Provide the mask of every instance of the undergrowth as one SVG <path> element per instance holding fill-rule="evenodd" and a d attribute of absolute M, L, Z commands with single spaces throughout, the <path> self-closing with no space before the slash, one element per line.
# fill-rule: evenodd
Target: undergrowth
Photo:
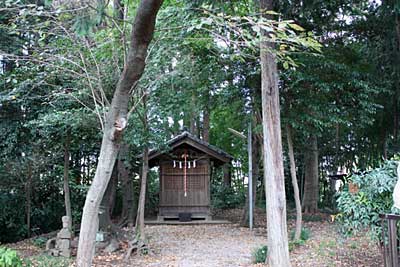
<path fill-rule="evenodd" d="M 300 239 L 296 240 L 292 240 L 294 239 L 294 231 L 292 231 L 290 235 L 291 239 L 291 241 L 289 241 L 289 251 L 293 250 L 298 246 L 304 245 L 306 241 L 310 238 L 310 230 L 306 228 L 302 228 L 301 232 Z M 268 251 L 268 247 L 266 245 L 255 249 L 252 254 L 254 263 L 264 263 L 266 260 L 267 255 Z"/>

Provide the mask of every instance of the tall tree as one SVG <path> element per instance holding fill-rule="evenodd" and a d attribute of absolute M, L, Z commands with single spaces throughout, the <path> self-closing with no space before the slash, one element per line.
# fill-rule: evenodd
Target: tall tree
<path fill-rule="evenodd" d="M 298 240 L 300 239 L 302 224 L 302 210 L 299 189 L 296 173 L 296 167 L 294 153 L 293 145 L 292 130 L 290 125 L 287 125 L 286 128 L 287 134 L 288 152 L 290 164 L 290 171 L 292 182 L 294 194 L 295 203 L 296 211 L 296 222 L 294 240 Z"/>
<path fill-rule="evenodd" d="M 142 99 L 144 112 L 142 120 L 143 124 L 143 128 L 145 137 L 144 144 L 142 159 L 141 178 L 140 193 L 139 197 L 137 214 L 136 223 L 136 235 L 138 239 L 143 242 L 145 241 L 144 224 L 145 203 L 146 199 L 147 181 L 149 167 L 149 155 L 148 138 L 149 134 L 148 121 L 148 114 L 147 105 L 146 92 L 143 92 L 143 96 Z"/>
<path fill-rule="evenodd" d="M 263 159 L 266 200 L 268 248 L 268 254 L 266 260 L 269 266 L 276 267 L 290 267 L 291 265 L 289 256 L 287 230 L 285 189 L 282 153 L 281 128 L 280 117 L 280 106 L 278 82 L 278 73 L 276 55 L 272 52 L 273 48 L 273 44 L 268 39 L 270 34 L 264 30 L 261 33 L 260 55 L 261 61 L 261 75 L 262 107 L 263 133 L 263 144 L 264 150 Z M 262 14 L 269 10 L 273 10 L 273 0 L 260 0 L 260 7 Z"/>
<path fill-rule="evenodd" d="M 119 223 L 120 226 L 124 226 L 127 223 L 129 227 L 134 225 L 134 220 L 136 216 L 137 208 L 137 204 L 135 200 L 135 197 L 132 173 L 132 169 L 127 166 L 128 151 L 129 147 L 127 143 L 122 144 L 117 162 L 118 172 L 122 190 L 122 208 L 121 219 Z"/>
<path fill-rule="evenodd" d="M 128 111 L 128 104 L 131 97 L 131 93 L 144 71 L 148 47 L 152 39 L 155 27 L 156 17 L 163 1 L 161 0 L 142 0 L 138 7 L 131 33 L 131 42 L 125 66 L 117 85 L 105 123 L 104 128 L 102 143 L 95 176 L 87 194 L 82 217 L 77 259 L 77 265 L 80 267 L 90 267 L 93 258 L 95 237 L 98 227 L 98 216 L 99 206 L 110 178 L 114 164 L 118 154 L 120 141 L 124 130 L 126 126 Z"/>
<path fill-rule="evenodd" d="M 318 210 L 319 192 L 319 178 L 318 165 L 318 151 L 317 138 L 315 135 L 311 135 L 308 140 L 309 146 L 306 150 L 304 156 L 305 173 L 304 184 L 304 192 L 303 203 L 302 203 L 304 211 L 310 213 L 314 213 Z"/>
<path fill-rule="evenodd" d="M 71 199 L 70 195 L 69 178 L 69 165 L 70 151 L 71 135 L 71 131 L 72 130 L 68 129 L 66 135 L 64 143 L 64 163 L 63 184 L 64 191 L 65 213 L 67 217 L 68 215 L 69 220 L 69 224 L 70 232 L 71 230 L 74 234 L 72 220 Z"/>

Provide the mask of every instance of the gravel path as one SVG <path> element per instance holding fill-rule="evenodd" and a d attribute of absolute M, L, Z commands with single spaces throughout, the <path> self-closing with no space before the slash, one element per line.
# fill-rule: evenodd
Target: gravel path
<path fill-rule="evenodd" d="M 227 267 L 240 266 L 250 266 L 252 261 L 251 254 L 254 249 L 266 243 L 266 238 L 248 230 L 230 225 L 198 225 L 188 226 L 163 225 L 161 226 L 151 226 L 146 228 L 150 247 L 154 250 L 154 255 L 139 257 L 133 257 L 129 266 L 151 266 L 156 267 L 160 266 L 193 267 L 223 266 Z"/>

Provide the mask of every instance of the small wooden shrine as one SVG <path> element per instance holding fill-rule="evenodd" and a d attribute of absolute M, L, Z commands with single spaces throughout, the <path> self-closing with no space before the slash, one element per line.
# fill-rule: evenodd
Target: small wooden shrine
<path fill-rule="evenodd" d="M 194 136 L 187 132 L 184 132 L 170 140 L 167 144 L 169 149 L 167 152 L 154 150 L 149 152 L 149 163 L 150 167 L 159 166 L 160 186 L 159 203 L 158 220 L 173 218 L 189 217 L 189 220 L 193 218 L 210 220 L 210 178 L 213 166 L 220 166 L 224 164 L 228 164 L 231 160 L 232 156 Z"/>

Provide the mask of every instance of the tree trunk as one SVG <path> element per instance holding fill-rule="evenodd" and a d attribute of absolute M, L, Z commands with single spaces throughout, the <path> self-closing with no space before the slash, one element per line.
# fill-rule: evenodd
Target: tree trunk
<path fill-rule="evenodd" d="M 313 134 L 309 139 L 308 143 L 310 144 L 310 148 L 305 150 L 304 162 L 305 166 L 304 190 L 303 203 L 303 208 L 304 212 L 309 213 L 313 213 L 317 212 L 318 208 L 319 192 L 319 185 L 318 162 L 318 154 L 317 137 Z"/>
<path fill-rule="evenodd" d="M 388 139 L 386 135 L 383 137 L 382 152 L 382 156 L 384 160 L 387 160 L 388 158 L 388 148 L 387 139 Z"/>
<path fill-rule="evenodd" d="M 260 147 L 261 143 L 258 137 L 254 132 L 252 135 L 252 170 L 253 184 L 252 182 L 253 190 L 252 189 L 253 195 L 252 199 L 253 203 L 253 211 L 256 203 L 257 191 L 256 193 L 257 188 L 257 184 L 259 175 L 259 171 L 260 151 Z M 240 224 L 243 226 L 249 226 L 249 197 L 248 192 L 247 190 L 246 198 L 245 207 L 243 211 L 241 220 Z"/>
<path fill-rule="evenodd" d="M 71 133 L 69 129 L 66 134 L 66 137 L 64 147 L 64 170 L 63 177 L 64 197 L 66 214 L 69 218 L 69 228 L 72 234 L 74 234 L 73 227 L 73 221 L 71 207 L 70 189 L 69 184 L 69 172 L 70 144 Z"/>
<path fill-rule="evenodd" d="M 197 98 L 195 93 L 193 90 L 191 97 L 191 106 L 189 122 L 190 124 L 190 133 L 197 137 L 198 137 L 199 132 L 198 131 L 197 119 L 196 106 L 197 102 Z"/>
<path fill-rule="evenodd" d="M 393 113 L 394 111 L 393 122 L 393 133 L 395 142 L 397 142 L 399 127 L 399 116 L 398 103 L 399 99 L 400 83 L 400 79 L 399 68 L 397 68 L 397 73 L 396 77 L 397 79 L 395 89 L 395 95 L 393 100 L 394 102 L 393 104 L 394 108 Z M 396 43 L 396 52 L 395 50 L 397 60 L 395 61 L 395 65 L 399 66 L 398 65 L 400 62 L 400 16 L 398 12 L 399 11 L 395 12 L 395 21 Z"/>
<path fill-rule="evenodd" d="M 399 118 L 398 103 L 399 95 L 397 87 L 396 90 L 393 100 L 393 136 L 396 143 L 398 138 Z"/>
<path fill-rule="evenodd" d="M 127 223 L 127 224 L 133 226 L 136 215 L 137 208 L 135 198 L 133 187 L 133 180 L 131 176 L 130 177 L 130 172 L 128 168 L 125 164 L 126 159 L 128 150 L 128 146 L 125 143 L 121 144 L 121 148 L 117 164 L 118 168 L 119 177 L 122 187 L 122 213 L 121 217 L 122 221 L 119 223 L 123 225 Z"/>
<path fill-rule="evenodd" d="M 118 83 L 106 119 L 98 164 L 96 170 L 95 176 L 87 194 L 82 216 L 80 234 L 77 258 L 77 266 L 82 267 L 90 267 L 94 253 L 94 245 L 96 233 L 98 229 L 98 216 L 99 206 L 110 178 L 111 174 L 119 149 L 119 144 L 127 121 L 128 103 L 131 97 L 130 92 L 142 75 L 145 67 L 148 46 L 153 36 L 155 25 L 156 16 L 163 0 L 142 0 L 138 7 L 134 23 L 132 29 L 130 47 L 125 66 Z"/>
<path fill-rule="evenodd" d="M 148 168 L 148 148 L 147 145 L 144 149 L 143 154 L 142 172 L 141 179 L 141 184 L 139 200 L 138 207 L 136 223 L 136 233 L 138 237 L 138 239 L 143 240 L 145 239 L 144 226 L 144 213 L 145 209 L 146 191 L 147 182 Z"/>
<path fill-rule="evenodd" d="M 224 164 L 222 168 L 223 168 L 224 185 L 224 186 L 229 187 L 231 187 L 231 176 L 230 165 L 228 164 Z"/>
<path fill-rule="evenodd" d="M 208 107 L 206 107 L 203 114 L 203 139 L 205 142 L 209 142 L 209 138 L 210 122 L 210 112 Z"/>
<path fill-rule="evenodd" d="M 32 168 L 32 164 L 29 160 L 28 164 L 27 179 L 25 186 L 26 202 L 26 215 L 27 235 L 28 239 L 31 235 L 31 207 L 32 199 L 31 201 L 32 195 L 32 179 L 33 173 Z"/>
<path fill-rule="evenodd" d="M 71 158 L 72 162 L 72 167 L 71 171 L 72 173 L 72 177 L 75 177 L 75 182 L 77 185 L 81 185 L 85 183 L 84 182 L 82 179 L 82 175 L 80 166 L 79 161 L 80 155 L 79 157 L 79 152 L 75 152 L 72 156 Z"/>
<path fill-rule="evenodd" d="M 144 218 L 146 198 L 147 184 L 148 168 L 149 170 L 148 163 L 148 153 L 149 155 L 148 142 L 147 137 L 145 137 L 143 153 L 142 162 L 141 183 L 139 199 L 137 215 L 136 222 L 136 235 L 138 239 L 143 241 L 145 240 L 144 223 Z M 143 123 L 144 135 L 147 136 L 148 134 L 148 126 L 147 107 L 146 96 L 143 96 L 143 102 L 144 112 Z"/>
<path fill-rule="evenodd" d="M 286 211 L 286 206 L 282 150 L 280 114 L 280 109 L 277 66 L 276 57 L 271 51 L 273 44 L 268 41 L 268 32 L 262 31 L 261 35 L 260 56 L 261 60 L 262 100 L 263 134 L 263 143 L 264 151 L 263 160 L 265 185 L 267 222 L 268 252 L 266 261 L 270 267 L 290 267 L 291 265 L 289 256 L 287 230 Z M 273 0 L 260 0 L 261 13 L 273 9 Z"/>
<path fill-rule="evenodd" d="M 118 182 L 117 178 L 118 178 L 117 166 L 115 165 L 113 169 L 111 178 L 108 184 L 102 200 L 100 206 L 101 208 L 99 216 L 99 229 L 105 232 L 112 232 L 116 229 L 112 222 L 111 216 L 115 197 L 117 182 Z"/>
<path fill-rule="evenodd" d="M 287 131 L 287 136 L 288 150 L 290 165 L 290 171 L 294 193 L 295 204 L 296 208 L 296 224 L 295 231 L 294 240 L 299 240 L 301 235 L 302 221 L 302 209 L 301 205 L 299 189 L 297 180 L 294 153 L 292 137 L 291 125 L 287 125 L 286 127 Z"/>

